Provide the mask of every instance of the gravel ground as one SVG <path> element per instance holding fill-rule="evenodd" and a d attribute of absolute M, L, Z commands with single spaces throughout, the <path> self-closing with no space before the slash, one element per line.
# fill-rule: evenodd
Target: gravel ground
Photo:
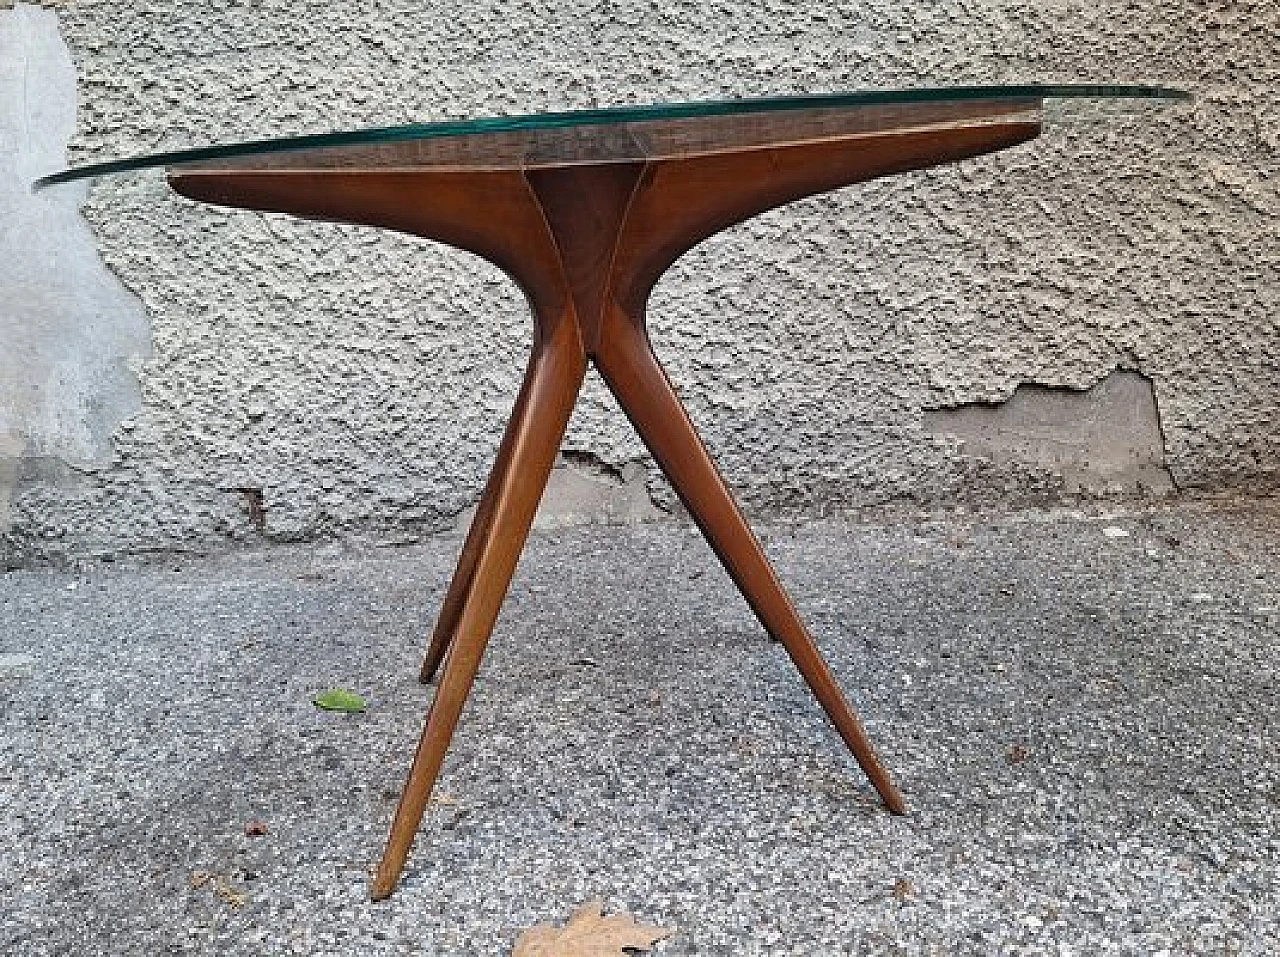
<path fill-rule="evenodd" d="M 415 672 L 458 542 L 450 538 L 412 547 L 337 546 L 0 576 L 0 947 L 4 955 L 507 955 L 521 927 L 566 916 L 591 897 L 679 930 L 659 955 L 845 954 L 1276 954 L 1280 931 L 1280 789 L 1276 638 L 1280 625 L 1280 502 L 1182 504 L 1141 512 L 934 516 L 765 528 L 768 549 L 910 801 L 909 817 L 885 814 L 777 644 L 769 642 L 694 531 L 675 525 L 542 532 L 531 541 L 398 895 L 376 905 L 365 894 L 431 693 Z M 319 712 L 310 698 L 330 685 L 357 689 L 371 704 L 360 716 Z"/>

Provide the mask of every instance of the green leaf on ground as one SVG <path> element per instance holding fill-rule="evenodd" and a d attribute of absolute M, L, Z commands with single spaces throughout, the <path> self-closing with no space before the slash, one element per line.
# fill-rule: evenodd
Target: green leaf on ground
<path fill-rule="evenodd" d="M 329 689 L 317 695 L 313 700 L 314 704 L 324 710 L 351 713 L 364 712 L 367 707 L 367 702 L 363 697 L 353 692 L 343 689 Z"/>

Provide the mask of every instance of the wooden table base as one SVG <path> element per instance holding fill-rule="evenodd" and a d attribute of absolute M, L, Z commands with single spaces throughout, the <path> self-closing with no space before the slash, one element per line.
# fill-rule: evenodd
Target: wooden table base
<path fill-rule="evenodd" d="M 919 128 L 897 128 L 826 140 L 666 159 L 555 165 L 522 169 L 260 169 L 178 168 L 169 179 L 178 192 L 206 202 L 393 228 L 466 248 L 498 264 L 517 281 L 529 297 L 536 324 L 535 342 L 526 375 L 442 608 L 421 672 L 425 681 L 444 668 L 370 894 L 385 899 L 396 886 L 531 526 L 589 363 L 595 365 L 764 627 L 782 645 L 891 812 L 904 813 L 904 803 L 711 459 L 648 342 L 644 308 L 654 283 L 675 259 L 707 236 L 764 210 L 850 183 L 1002 149 L 1038 135 L 1038 119 L 993 115 L 991 105 L 975 104 L 972 116 Z"/>

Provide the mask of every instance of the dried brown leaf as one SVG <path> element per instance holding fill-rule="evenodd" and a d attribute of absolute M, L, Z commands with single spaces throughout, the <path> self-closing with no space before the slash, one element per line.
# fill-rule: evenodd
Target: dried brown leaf
<path fill-rule="evenodd" d="M 226 882 L 220 881 L 214 887 L 214 894 L 232 909 L 238 909 L 242 907 L 246 904 L 247 900 L 246 896 L 238 890 Z"/>
<path fill-rule="evenodd" d="M 190 877 L 190 886 L 194 889 L 199 889 L 214 879 L 214 875 L 206 871 L 199 870 L 192 873 Z"/>
<path fill-rule="evenodd" d="M 193 872 L 189 878 L 191 889 L 198 889 L 209 886 L 216 897 L 233 909 L 237 909 L 247 904 L 247 897 L 239 890 L 230 884 L 228 880 L 216 874 L 203 870 Z"/>
<path fill-rule="evenodd" d="M 671 929 L 636 924 L 634 916 L 624 912 L 604 917 L 602 901 L 592 901 L 581 906 L 563 928 L 542 923 L 522 933 L 515 946 L 513 957 L 624 957 L 624 950 L 648 950 L 654 943 L 674 933 Z"/>

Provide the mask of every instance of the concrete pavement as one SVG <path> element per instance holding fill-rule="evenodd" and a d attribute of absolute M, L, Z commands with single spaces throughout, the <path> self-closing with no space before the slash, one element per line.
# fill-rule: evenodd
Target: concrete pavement
<path fill-rule="evenodd" d="M 0 953 L 35 955 L 506 955 L 521 927 L 562 918 L 591 897 L 679 931 L 659 955 L 846 954 L 1273 954 L 1280 935 L 1280 707 L 1276 700 L 1280 604 L 1280 509 L 1275 501 L 1182 503 L 1145 511 L 925 515 L 765 527 L 767 548 L 912 805 L 909 817 L 887 816 L 778 646 L 767 639 L 694 530 L 677 524 L 538 532 L 529 545 L 398 895 L 374 905 L 365 894 L 431 693 L 414 676 L 458 543 L 451 538 L 405 548 L 336 545 L 0 575 Z M 360 716 L 319 712 L 310 698 L 331 685 L 360 691 L 371 706 Z"/>

